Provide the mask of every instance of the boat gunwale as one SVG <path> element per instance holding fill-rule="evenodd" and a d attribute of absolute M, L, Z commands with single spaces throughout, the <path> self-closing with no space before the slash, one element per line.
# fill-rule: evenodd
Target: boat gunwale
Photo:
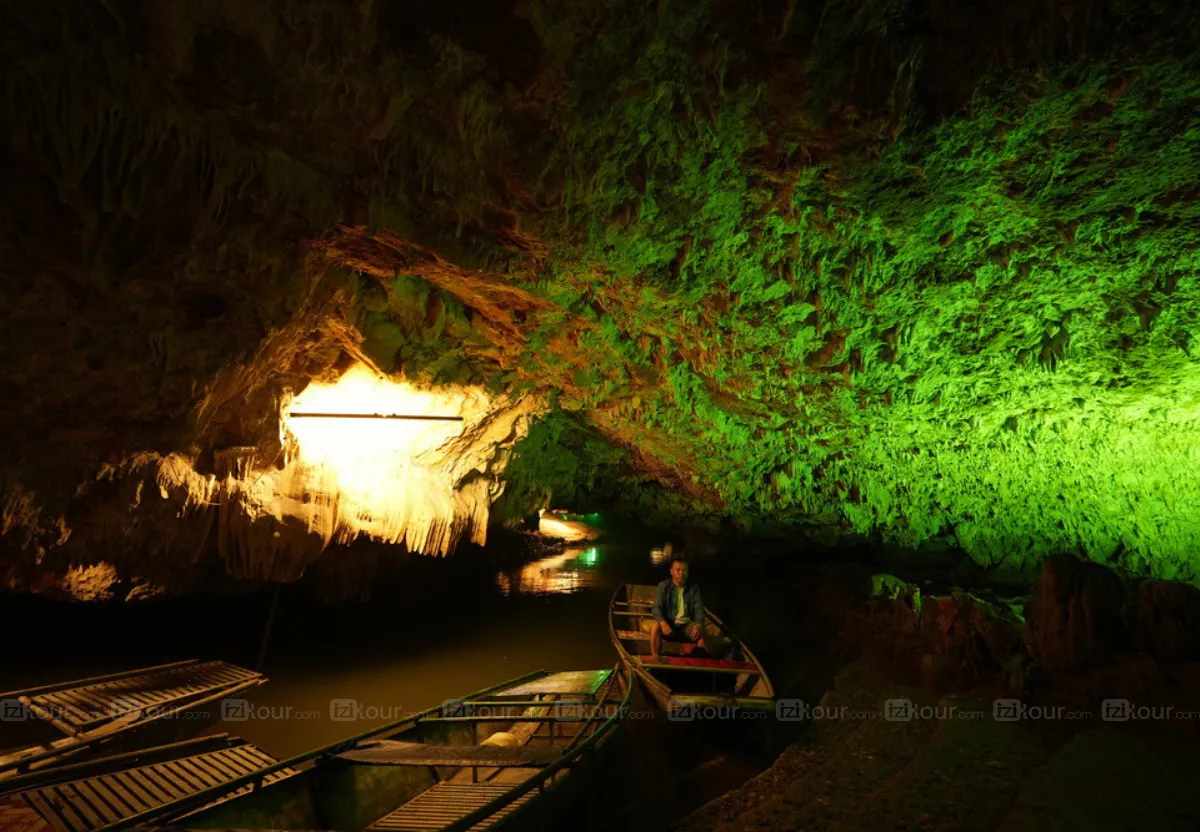
<path fill-rule="evenodd" d="M 59 692 L 122 680 L 138 676 L 169 672 L 182 669 L 187 666 L 214 662 L 220 660 L 213 660 L 206 662 L 194 658 L 165 664 L 133 669 L 62 682 L 58 682 L 0 693 L 0 699 L 17 699 L 22 696 L 31 696 Z"/>

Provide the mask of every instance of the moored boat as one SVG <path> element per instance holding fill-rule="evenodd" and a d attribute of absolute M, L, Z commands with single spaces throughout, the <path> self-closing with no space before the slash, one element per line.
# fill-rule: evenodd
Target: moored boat
<path fill-rule="evenodd" d="M 557 828 L 560 815 L 587 780 L 587 770 L 612 741 L 627 715 L 632 685 L 622 665 L 609 670 L 552 673 L 540 670 L 284 761 L 103 828 L 125 829 L 140 825 L 211 829 L 443 830 L 489 829 L 502 823 L 524 829 Z M 270 779 L 285 770 L 295 772 L 270 783 Z"/>
<path fill-rule="evenodd" d="M 616 591 L 610 603 L 609 614 L 610 638 L 631 675 L 637 678 L 650 698 L 664 711 L 677 711 L 681 708 L 719 706 L 758 711 L 775 709 L 774 689 L 765 670 L 757 658 L 710 609 L 705 608 L 705 640 L 716 648 L 717 655 L 710 655 L 696 645 L 664 641 L 657 661 L 650 657 L 650 629 L 654 622 L 652 611 L 655 587 L 650 585 L 622 584 Z"/>
<path fill-rule="evenodd" d="M 0 694 L 0 718 L 10 725 L 25 722 L 42 723 L 50 735 L 57 731 L 60 736 L 12 750 L 0 750 L 0 790 L 12 779 L 99 754 L 111 754 L 149 744 L 167 742 L 200 732 L 211 719 L 199 719 L 225 699 L 266 682 L 263 674 L 220 661 L 190 660 Z"/>
<path fill-rule="evenodd" d="M 275 759 L 248 742 L 222 734 L 67 764 L 9 779 L 0 790 L 0 832 L 87 832 L 125 823 L 133 816 L 275 763 Z M 291 775 L 291 769 L 281 769 L 272 774 L 268 783 Z"/>

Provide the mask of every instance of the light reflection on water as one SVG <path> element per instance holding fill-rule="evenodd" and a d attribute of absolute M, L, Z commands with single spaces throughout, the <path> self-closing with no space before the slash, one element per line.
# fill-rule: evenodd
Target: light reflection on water
<path fill-rule="evenodd" d="M 599 559 L 599 549 L 591 546 L 573 546 L 560 553 L 529 563 L 517 570 L 498 572 L 495 578 L 498 587 L 504 595 L 528 594 L 533 595 L 567 594 L 600 585 L 599 577 L 595 570 Z"/>
<path fill-rule="evenodd" d="M 660 548 L 652 548 L 650 551 L 650 560 L 653 565 L 658 566 L 665 564 L 673 557 L 673 544 L 669 542 Z"/>

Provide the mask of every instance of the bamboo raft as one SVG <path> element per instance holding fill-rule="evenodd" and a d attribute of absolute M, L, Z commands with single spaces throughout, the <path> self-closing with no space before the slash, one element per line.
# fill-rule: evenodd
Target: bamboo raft
<path fill-rule="evenodd" d="M 94 753 L 111 753 L 144 742 L 159 733 L 168 736 L 199 731 L 205 724 L 201 719 L 178 719 L 184 712 L 194 712 L 267 681 L 262 674 L 220 661 L 190 660 L 0 694 L 0 710 L 7 721 L 21 721 L 31 718 L 51 726 L 65 735 L 57 739 L 0 754 L 0 788 L 6 788 L 9 779 L 62 764 L 66 759 Z"/>
<path fill-rule="evenodd" d="M 275 763 L 275 759 L 250 743 L 223 734 L 62 766 L 47 772 L 25 775 L 6 784 L 6 791 L 0 794 L 0 830 L 20 830 L 24 832 L 88 832 L 127 823 L 129 818 L 207 789 L 221 785 Z M 267 785 L 295 773 L 284 767 L 262 780 Z M 223 799 L 232 799 L 252 788 L 246 786 Z"/>
<path fill-rule="evenodd" d="M 554 673 L 538 671 L 270 766 L 100 828 L 104 830 L 127 829 L 138 825 L 181 826 L 191 829 L 289 829 L 400 830 L 407 832 L 461 832 L 491 828 L 502 822 L 520 823 L 520 828 L 558 828 L 556 819 L 586 782 L 586 771 L 624 723 L 632 691 L 628 676 L 620 665 L 610 670 Z"/>
<path fill-rule="evenodd" d="M 709 656 L 697 645 L 663 641 L 658 661 L 651 659 L 649 627 L 653 625 L 654 585 L 622 584 L 610 600 L 609 617 L 610 638 L 630 673 L 639 680 L 647 694 L 662 709 L 669 712 L 688 707 L 731 706 L 746 710 L 775 710 L 774 688 L 764 668 L 748 647 L 741 643 L 723 622 L 706 607 L 706 640 L 720 648 L 721 656 Z"/>

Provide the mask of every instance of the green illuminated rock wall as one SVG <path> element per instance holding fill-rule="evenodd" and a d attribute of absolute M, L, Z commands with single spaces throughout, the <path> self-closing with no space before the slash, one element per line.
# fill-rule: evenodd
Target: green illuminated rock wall
<path fill-rule="evenodd" d="M 649 432 L 687 450 L 688 464 L 735 518 L 833 522 L 907 546 L 949 536 L 983 564 L 1022 564 L 1065 550 L 1168 577 L 1195 577 L 1200 549 L 1198 298 L 1200 223 L 1200 77 L 1195 60 L 1176 45 L 1133 58 L 1060 61 L 1051 68 L 982 77 L 961 108 L 941 118 L 899 107 L 875 118 L 844 111 L 812 120 L 800 100 L 785 122 L 771 96 L 779 75 L 732 86 L 724 75 L 738 60 L 727 51 L 688 52 L 714 24 L 698 10 L 656 31 L 640 58 L 628 59 L 630 45 L 580 41 L 578 90 L 596 66 L 624 60 L 608 98 L 587 89 L 573 103 L 567 170 L 589 172 L 565 188 L 563 223 L 554 229 L 564 254 L 603 272 L 562 303 L 587 303 L 597 280 L 617 293 L 662 288 L 675 303 L 641 316 L 601 309 L 597 337 L 624 371 L 604 376 L 612 386 L 580 407 L 619 397 L 625 437 Z M 658 367 L 666 394 L 630 403 L 627 378 L 644 366 Z"/>
<path fill-rule="evenodd" d="M 140 450 L 250 442 L 231 421 L 219 442 L 189 422 L 218 369 L 253 356 L 267 333 L 323 292 L 350 292 L 364 350 L 386 368 L 417 378 L 543 391 L 557 407 L 516 451 L 501 512 L 510 518 L 545 503 L 581 508 L 603 503 L 656 520 L 733 521 L 756 533 L 815 523 L 907 546 L 956 543 L 982 564 L 1029 565 L 1055 552 L 1075 552 L 1143 574 L 1195 580 L 1200 559 L 1200 355 L 1200 185 L 1200 15 L 1188 3 L 1026 2 L 971 4 L 885 0 L 679 2 L 675 0 L 527 0 L 518 4 L 298 2 L 251 12 L 242 2 L 85 2 L 64 12 L 2 3 L 7 136 L 1 159 L 15 197 L 0 214 L 12 327 L 4 338 L 0 386 L 22 406 L 0 422 L 14 442 L 0 457 L 6 481 L 70 496 L 75 486 L 54 476 Z M 390 233 L 429 255 L 355 256 L 343 225 Z M 507 296 L 526 304 L 497 326 Z M 53 379 L 25 396 L 29 378 Z M 61 337 L 63 319 L 84 334 Z"/>

